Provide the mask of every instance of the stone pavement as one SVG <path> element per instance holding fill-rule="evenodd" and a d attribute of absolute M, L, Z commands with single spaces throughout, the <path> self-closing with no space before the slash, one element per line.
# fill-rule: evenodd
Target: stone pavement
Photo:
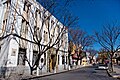
<path fill-rule="evenodd" d="M 114 65 L 114 71 L 112 72 L 108 71 L 108 73 L 111 77 L 120 79 L 120 65 Z"/>

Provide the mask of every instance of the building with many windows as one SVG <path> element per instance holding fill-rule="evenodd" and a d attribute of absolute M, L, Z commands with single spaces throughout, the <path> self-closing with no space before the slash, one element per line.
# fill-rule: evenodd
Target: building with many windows
<path fill-rule="evenodd" d="M 0 3 L 0 49 L 0 70 L 1 74 L 5 74 L 5 71 L 8 75 L 8 72 L 12 71 L 13 72 L 17 72 L 20 74 L 25 74 L 30 73 L 30 66 L 34 68 L 35 67 L 36 67 L 33 73 L 34 74 L 40 75 L 42 71 L 43 72 L 55 72 L 59 70 L 67 69 L 68 65 L 68 59 L 67 61 L 68 51 L 68 33 L 66 27 L 61 23 L 49 12 L 44 8 L 35 0 L 1 0 Z M 38 62 L 38 66 L 33 64 L 37 64 Z"/>

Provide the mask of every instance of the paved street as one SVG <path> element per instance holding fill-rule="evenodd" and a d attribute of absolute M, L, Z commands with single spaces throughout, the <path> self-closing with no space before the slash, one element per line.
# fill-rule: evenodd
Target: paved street
<path fill-rule="evenodd" d="M 72 71 L 67 72 L 54 75 L 50 76 L 43 77 L 38 79 L 31 79 L 34 80 L 119 80 L 117 79 L 113 79 L 113 78 L 108 76 L 107 72 L 104 70 L 96 70 L 95 67 L 85 67 L 87 68 L 82 68 Z"/>

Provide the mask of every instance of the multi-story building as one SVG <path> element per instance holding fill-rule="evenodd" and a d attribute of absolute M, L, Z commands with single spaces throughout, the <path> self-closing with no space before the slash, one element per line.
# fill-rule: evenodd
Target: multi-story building
<path fill-rule="evenodd" d="M 40 54 L 40 59 L 38 63 L 38 66 L 35 72 L 34 73 L 39 75 L 42 72 L 49 72 L 56 71 L 60 70 L 65 69 L 69 66 L 67 64 L 68 48 L 68 35 L 67 30 L 64 25 L 57 20 L 53 15 L 44 8 L 35 0 L 1 0 L 0 5 L 0 51 L 0 71 L 1 73 L 7 71 L 5 72 L 10 72 L 12 69 L 12 72 L 17 72 L 20 74 L 26 73 L 30 73 L 30 65 L 33 66 L 36 61 L 38 57 L 38 54 Z"/>

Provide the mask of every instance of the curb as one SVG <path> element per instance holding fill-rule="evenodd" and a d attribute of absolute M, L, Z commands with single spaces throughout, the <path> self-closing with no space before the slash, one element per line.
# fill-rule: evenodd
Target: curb
<path fill-rule="evenodd" d="M 120 79 L 120 74 L 114 74 L 110 73 L 107 69 L 107 73 L 109 77 L 114 77 L 112 78 Z"/>
<path fill-rule="evenodd" d="M 54 73 L 50 73 L 37 76 L 34 76 L 27 78 L 20 79 L 23 80 L 28 80 L 32 79 L 45 77 L 48 76 L 54 75 L 67 72 L 73 71 L 79 69 L 83 67 L 79 67 L 79 68 L 68 70 L 63 71 Z"/>
<path fill-rule="evenodd" d="M 109 72 L 110 71 L 106 70 L 109 77 L 113 77 L 112 76 Z"/>

